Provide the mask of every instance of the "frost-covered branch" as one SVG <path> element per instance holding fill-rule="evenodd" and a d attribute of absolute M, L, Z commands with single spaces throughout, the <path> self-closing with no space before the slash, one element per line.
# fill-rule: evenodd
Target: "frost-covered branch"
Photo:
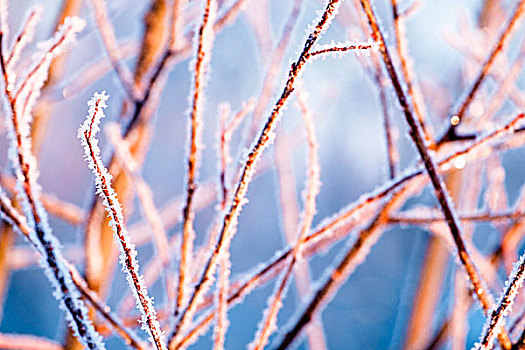
<path fill-rule="evenodd" d="M 229 188 L 226 183 L 228 180 L 228 167 L 231 161 L 230 148 L 230 143 L 233 132 L 237 129 L 243 119 L 253 107 L 254 101 L 250 100 L 228 121 L 231 112 L 228 104 L 220 104 L 219 109 L 220 120 L 219 124 L 218 147 L 217 145 L 219 164 L 219 180 L 220 192 L 222 196 L 220 200 L 219 212 L 226 210 Z M 227 316 L 228 306 L 228 294 L 230 286 L 231 263 L 229 252 L 226 251 L 218 263 L 216 300 L 217 310 L 216 324 L 214 338 L 214 350 L 224 349 L 224 344 L 229 323 Z"/>
<path fill-rule="evenodd" d="M 211 58 L 211 52 L 214 39 L 213 25 L 218 5 L 216 0 L 206 0 L 204 9 L 202 21 L 196 35 L 196 53 L 191 65 L 194 73 L 192 89 L 190 93 L 191 105 L 189 115 L 187 174 L 187 181 L 185 189 L 186 199 L 182 211 L 183 235 L 180 255 L 179 274 L 179 279 L 175 309 L 175 317 L 188 301 L 190 273 L 195 235 L 193 224 L 194 219 L 193 204 L 194 195 L 197 189 L 197 181 L 202 145 L 202 118 L 204 99 L 204 88 Z"/>
<path fill-rule="evenodd" d="M 425 138 L 429 144 L 433 144 L 434 142 L 430 126 L 427 122 L 426 115 L 426 109 L 419 86 L 414 78 L 415 78 L 412 59 L 408 51 L 407 38 L 405 34 L 405 27 L 403 15 L 399 13 L 398 0 L 391 0 L 393 16 L 394 35 L 395 35 L 397 53 L 399 60 L 402 72 L 406 85 L 407 94 L 411 100 L 416 115 L 421 126 L 422 131 Z"/>
<path fill-rule="evenodd" d="M 138 338 L 122 324 L 118 317 L 113 314 L 109 306 L 105 304 L 95 292 L 89 289 L 86 282 L 77 270 L 74 265 L 64 259 L 64 265 L 68 270 L 73 282 L 79 290 L 83 298 L 89 302 L 112 326 L 123 338 L 126 342 L 136 349 L 143 349 L 142 341 Z M 14 227 L 20 233 L 25 236 L 38 252 L 38 243 L 33 240 L 34 235 L 33 230 L 28 224 L 25 218 L 14 207 L 10 199 L 5 194 L 0 186 L 0 217 Z"/>
<path fill-rule="evenodd" d="M 525 255 L 522 255 L 519 260 L 515 265 L 505 284 L 505 288 L 495 308 L 489 313 L 480 338 L 480 342 L 475 344 L 475 349 L 492 349 L 494 340 L 503 329 L 505 318 L 511 310 L 515 299 L 525 280 Z"/>
<path fill-rule="evenodd" d="M 122 138 L 119 125 L 115 123 L 111 123 L 105 129 L 109 139 L 115 149 L 115 153 L 117 158 L 120 162 L 125 172 L 129 177 L 138 196 L 141 204 L 143 213 L 152 231 L 158 255 L 167 274 L 166 268 L 170 262 L 169 247 L 166 230 L 162 221 L 161 216 L 154 203 L 153 192 L 148 184 L 140 174 L 138 170 L 138 166 L 131 153 L 129 143 Z M 168 285 L 168 290 L 171 290 L 171 286 Z"/>
<path fill-rule="evenodd" d="M 249 142 L 255 137 L 257 133 L 267 108 L 278 81 L 278 77 L 281 71 L 281 65 L 285 54 L 290 44 L 292 34 L 298 20 L 303 0 L 295 0 L 291 10 L 288 16 L 280 38 L 271 54 L 271 59 L 265 74 L 264 81 L 262 86 L 254 108 L 252 120 L 248 131 L 245 137 Z M 246 144 L 245 140 L 242 144 Z"/>
<path fill-rule="evenodd" d="M 86 120 L 79 129 L 78 134 L 82 144 L 89 167 L 94 172 L 97 192 L 103 200 L 104 206 L 112 220 L 111 225 L 119 240 L 121 250 L 120 261 L 126 273 L 128 282 L 135 295 L 137 306 L 142 315 L 143 328 L 149 333 L 151 342 L 159 349 L 166 349 L 164 335 L 157 320 L 156 312 L 143 280 L 136 257 L 137 253 L 134 245 L 131 241 L 125 226 L 120 203 L 111 185 L 111 176 L 100 159 L 100 151 L 96 134 L 99 130 L 100 121 L 104 116 L 104 110 L 108 96 L 104 93 L 95 93 L 93 98 L 88 102 L 89 110 Z"/>
<path fill-rule="evenodd" d="M 354 43 L 349 41 L 342 43 L 337 44 L 333 42 L 327 45 L 319 45 L 315 47 L 315 51 L 311 52 L 308 56 L 308 58 L 313 57 L 320 55 L 331 54 L 336 55 L 339 57 L 343 57 L 345 53 L 350 52 L 354 52 L 357 56 L 362 51 L 369 55 L 373 52 L 377 52 L 379 48 L 379 43 L 375 42 L 371 38 L 365 43 Z"/>
<path fill-rule="evenodd" d="M 348 244 L 348 248 L 341 256 L 335 266 L 327 268 L 321 282 L 316 290 L 299 313 L 297 317 L 291 320 L 286 328 L 283 336 L 279 340 L 276 350 L 283 350 L 289 347 L 295 340 L 302 330 L 320 311 L 333 297 L 337 291 L 359 264 L 363 262 L 372 247 L 384 231 L 383 223 L 386 221 L 387 213 L 391 210 L 395 209 L 406 197 L 407 193 L 407 186 L 392 194 L 389 201 L 385 204 L 367 227 L 359 232 L 355 240 L 349 240 Z"/>
<path fill-rule="evenodd" d="M 6 60 L 7 69 L 8 71 L 13 68 L 16 63 L 17 63 L 21 53 L 28 43 L 33 39 L 36 25 L 40 20 L 43 11 L 43 7 L 37 4 L 31 11 L 23 24 L 22 29 L 17 37 L 9 55 Z"/>

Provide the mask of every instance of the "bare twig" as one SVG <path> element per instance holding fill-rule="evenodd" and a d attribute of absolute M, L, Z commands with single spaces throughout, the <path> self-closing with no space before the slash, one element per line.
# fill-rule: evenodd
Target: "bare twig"
<path fill-rule="evenodd" d="M 204 92 L 204 87 L 210 59 L 212 46 L 214 39 L 213 27 L 212 27 L 217 9 L 217 4 L 216 0 L 206 0 L 202 20 L 199 30 L 197 31 L 196 46 L 196 54 L 193 64 L 194 68 L 193 86 L 190 93 L 191 103 L 189 118 L 188 147 L 187 172 L 187 181 L 185 189 L 186 197 L 182 212 L 183 233 L 180 257 L 179 272 L 179 279 L 175 309 L 175 318 L 179 312 L 185 305 L 188 297 L 189 275 L 192 262 L 193 247 L 195 236 L 193 225 L 194 216 L 193 207 L 192 208 L 194 195 L 197 189 L 197 178 L 200 159 L 201 147 L 201 135 Z"/>
<path fill-rule="evenodd" d="M 113 224 L 113 229 L 118 237 L 121 248 L 121 262 L 127 274 L 127 278 L 131 288 L 134 288 L 137 305 L 141 311 L 143 316 L 143 323 L 151 338 L 151 342 L 160 350 L 166 348 L 163 333 L 157 320 L 156 312 L 145 285 L 142 277 L 139 272 L 139 267 L 135 257 L 137 253 L 134 246 L 131 242 L 125 226 L 120 204 L 111 185 L 111 178 L 107 170 L 100 160 L 100 150 L 98 147 L 98 140 L 94 137 L 99 129 L 99 124 L 101 119 L 104 115 L 103 110 L 106 106 L 107 95 L 104 92 L 100 94 L 96 93 L 89 103 L 89 112 L 85 122 L 79 129 L 78 134 L 84 148 L 86 158 L 89 160 L 89 167 L 92 169 L 96 179 L 97 191 L 103 199 L 106 209 L 111 217 Z"/>

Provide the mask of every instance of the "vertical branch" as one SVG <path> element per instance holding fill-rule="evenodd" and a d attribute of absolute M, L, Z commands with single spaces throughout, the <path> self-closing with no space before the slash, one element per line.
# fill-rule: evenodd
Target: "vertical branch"
<path fill-rule="evenodd" d="M 435 193 L 445 217 L 458 251 L 458 257 L 466 271 L 470 281 L 471 287 L 478 297 L 486 315 L 492 307 L 493 301 L 491 296 L 469 255 L 462 237 L 462 232 L 457 215 L 454 210 L 452 202 L 440 177 L 437 172 L 435 163 L 431 155 L 431 152 L 422 134 L 421 128 L 412 113 L 406 97 L 399 80 L 383 36 L 369 0 L 359 0 L 367 17 L 375 40 L 380 42 L 380 52 L 387 70 L 389 74 L 397 96 L 410 130 L 410 135 L 414 142 L 428 174 L 435 191 Z M 509 337 L 506 331 L 502 333 L 501 342 L 502 347 L 506 349 L 511 346 Z"/>
<path fill-rule="evenodd" d="M 207 0 L 205 3 L 202 22 L 196 36 L 196 53 L 194 61 L 192 64 L 194 70 L 193 85 L 190 95 L 191 101 L 191 108 L 189 114 L 188 154 L 187 167 L 186 197 L 182 213 L 183 232 L 181 250 L 179 270 L 179 279 L 175 309 L 175 317 L 186 304 L 190 277 L 190 272 L 195 234 L 193 226 L 194 214 L 192 206 L 195 192 L 197 188 L 197 178 L 198 172 L 202 133 L 202 113 L 204 94 L 204 86 L 209 63 L 211 58 L 211 52 L 214 38 L 213 25 L 215 16 L 217 9 L 217 4 L 216 0 Z"/>
<path fill-rule="evenodd" d="M 120 260 L 127 275 L 127 279 L 130 286 L 134 291 L 138 307 L 142 314 L 143 327 L 147 330 L 150 336 L 150 341 L 160 350 L 166 348 L 163 333 L 157 320 L 156 312 L 145 285 L 142 276 L 139 272 L 139 266 L 136 260 L 137 251 L 131 241 L 125 226 L 121 206 L 115 192 L 111 186 L 111 176 L 100 160 L 100 150 L 98 146 L 98 141 L 95 136 L 99 129 L 100 120 L 104 117 L 103 109 L 106 107 L 106 103 L 108 96 L 104 92 L 100 94 L 96 92 L 94 96 L 89 102 L 89 111 L 86 120 L 79 129 L 78 135 L 84 148 L 85 156 L 89 163 L 89 167 L 93 172 L 95 176 L 97 188 L 97 193 L 102 197 L 106 210 L 110 216 L 112 227 L 120 242 L 121 252 Z"/>
<path fill-rule="evenodd" d="M 19 58 L 22 51 L 26 46 L 34 37 L 35 28 L 41 17 L 42 16 L 43 8 L 42 6 L 35 6 L 32 10 L 26 19 L 24 23 L 20 32 L 17 37 L 9 55 L 5 61 L 8 71 L 14 67 L 18 61 Z"/>
<path fill-rule="evenodd" d="M 264 113 L 268 105 L 276 84 L 276 79 L 280 72 L 280 66 L 290 42 L 292 32 L 299 17 L 301 5 L 303 0 L 295 0 L 292 8 L 287 18 L 287 20 L 280 38 L 271 56 L 270 62 L 264 79 L 262 87 L 256 102 L 250 127 L 246 139 L 251 140 L 256 136 L 258 126 L 259 127 Z"/>
<path fill-rule="evenodd" d="M 292 166 L 292 148 L 290 144 L 294 138 L 295 133 L 293 132 L 277 138 L 275 146 L 274 154 L 279 186 L 279 202 L 282 212 L 281 216 L 283 223 L 284 237 L 287 243 L 291 246 L 297 242 L 298 226 L 300 229 L 300 216 L 298 205 L 297 185 L 295 179 L 295 175 Z M 307 261 L 300 261 L 297 265 L 294 272 L 294 283 L 300 300 L 309 296 L 312 287 L 310 273 Z M 312 349 L 327 349 L 322 323 L 320 319 L 316 319 L 307 330 L 308 345 Z M 297 96 L 298 107 L 303 115 L 309 114 L 303 118 L 305 122 L 311 118 L 310 111 L 303 98 L 303 93 L 298 93 Z M 312 160 L 309 164 L 313 164 Z"/>
<path fill-rule="evenodd" d="M 231 111 L 229 105 L 225 103 L 219 106 L 220 123 L 218 139 L 219 177 L 219 183 L 221 195 L 219 210 L 221 212 L 225 210 L 228 203 L 229 188 L 226 183 L 230 181 L 228 174 L 228 167 L 231 161 L 230 148 L 230 143 L 233 132 L 237 129 L 243 119 L 253 107 L 254 101 L 250 100 L 242 107 L 240 111 L 233 116 L 229 122 L 228 119 Z M 230 286 L 231 263 L 228 248 L 219 261 L 218 272 L 218 278 L 216 295 L 217 315 L 217 323 L 215 329 L 214 349 L 219 350 L 224 348 L 225 337 L 229 323 L 227 318 L 228 304 L 228 295 Z M 213 241 L 212 236 L 209 241 Z M 212 231 L 216 231 L 215 227 Z M 210 235 L 215 237 L 215 234 Z"/>
<path fill-rule="evenodd" d="M 168 0 L 152 0 L 150 9 L 146 13 L 144 17 L 144 22 L 145 28 L 142 40 L 142 45 L 134 74 L 134 82 L 139 88 L 148 71 L 154 66 L 155 62 L 163 52 L 162 49 L 169 34 L 166 22 L 168 12 Z"/>
<path fill-rule="evenodd" d="M 390 179 L 394 179 L 396 176 L 396 171 L 397 165 L 399 161 L 399 155 L 396 150 L 395 143 L 395 137 L 397 129 L 393 128 L 391 117 L 388 106 L 385 88 L 383 82 L 383 77 L 380 71 L 380 67 L 377 67 L 375 76 L 376 82 L 378 86 L 379 92 L 379 97 L 382 110 L 383 118 L 383 123 L 385 135 L 387 156 L 388 158 L 389 171 L 389 175 Z"/>
<path fill-rule="evenodd" d="M 398 0 L 391 0 L 391 3 L 393 15 L 393 22 L 396 44 L 397 52 L 401 66 L 401 71 L 405 80 L 407 89 L 407 94 L 410 99 L 424 136 L 428 144 L 433 144 L 434 140 L 431 132 L 430 125 L 426 123 L 425 108 L 421 92 L 418 86 L 414 81 L 414 75 L 412 69 L 412 61 L 409 55 L 408 50 L 405 33 L 405 27 L 403 17 L 400 15 L 398 7 Z"/>
<path fill-rule="evenodd" d="M 118 250 L 113 243 L 113 232 L 109 224 L 109 219 L 104 213 L 104 208 L 94 195 L 92 199 L 89 216 L 86 224 L 85 243 L 86 254 L 85 256 L 86 276 L 90 287 L 99 293 L 104 294 L 107 289 L 116 265 L 116 259 L 118 255 Z M 139 54 L 133 76 L 133 82 L 136 88 L 140 91 L 146 74 L 152 67 L 165 46 L 167 28 L 166 23 L 168 13 L 167 0 L 152 0 L 151 5 L 144 17 L 144 29 Z M 133 128 L 125 131 L 123 136 L 130 142 L 130 149 L 138 166 L 142 163 L 150 137 L 150 126 L 147 121 L 154 108 L 144 108 L 146 95 L 151 89 L 143 89 L 143 98 L 134 102 L 135 112 L 141 123 L 135 123 Z M 119 197 L 125 211 L 128 207 L 132 191 L 129 179 L 118 165 L 116 159 L 112 156 L 108 166 L 114 177 L 113 186 Z M 124 114 L 128 107 L 128 102 L 123 102 L 122 113 Z"/>
<path fill-rule="evenodd" d="M 229 322 L 227 317 L 228 305 L 229 279 L 231 267 L 230 257 L 228 252 L 226 252 L 219 262 L 218 272 L 217 301 L 217 323 L 215 333 L 214 350 L 219 350 L 224 349 L 224 345 L 226 336 L 226 332 L 229 325 Z"/>
<path fill-rule="evenodd" d="M 468 312 L 472 303 L 470 301 L 468 287 L 460 270 L 455 273 L 454 291 L 455 297 L 453 309 L 453 313 L 451 317 L 451 322 L 450 329 L 452 332 L 452 350 L 461 350 L 466 348 L 466 338 L 468 330 L 467 322 Z"/>

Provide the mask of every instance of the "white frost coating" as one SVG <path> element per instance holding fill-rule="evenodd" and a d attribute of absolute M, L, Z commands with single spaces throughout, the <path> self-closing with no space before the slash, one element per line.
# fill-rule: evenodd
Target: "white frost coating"
<path fill-rule="evenodd" d="M 197 304 L 209 287 L 210 282 L 213 278 L 219 257 L 224 250 L 224 245 L 231 241 L 236 232 L 238 217 L 246 201 L 246 197 L 249 185 L 254 174 L 257 164 L 265 150 L 272 142 L 275 136 L 275 130 L 282 116 L 283 111 L 293 90 L 295 81 L 299 78 L 304 69 L 308 54 L 321 34 L 329 25 L 339 8 L 341 1 L 337 0 L 330 0 L 313 31 L 308 37 L 297 60 L 292 66 L 289 72 L 289 76 L 283 91 L 272 110 L 259 137 L 255 140 L 240 172 L 241 175 L 232 196 L 231 206 L 223 217 L 223 222 L 217 245 L 215 249 L 216 254 L 212 252 L 187 306 L 183 311 L 171 335 L 170 345 L 177 342 L 190 322 L 196 310 Z"/>
<path fill-rule="evenodd" d="M 229 280 L 231 273 L 231 268 L 230 255 L 227 250 L 222 256 L 219 262 L 216 299 L 217 307 L 217 318 L 215 330 L 215 340 L 213 350 L 220 350 L 224 349 L 224 344 L 227 330 L 229 325 L 229 321 L 227 316 L 228 306 Z"/>
<path fill-rule="evenodd" d="M 497 304 L 494 309 L 488 312 L 488 316 L 481 335 L 479 343 L 476 343 L 473 349 L 491 349 L 493 346 L 493 342 L 500 332 L 505 320 L 512 308 L 515 299 L 525 280 L 525 253 L 514 265 L 514 267 L 505 284 L 504 291 L 500 297 Z"/>
<path fill-rule="evenodd" d="M 118 200 L 116 193 L 111 186 L 112 177 L 100 159 L 100 149 L 98 145 L 98 141 L 95 137 L 100 128 L 100 122 L 104 115 L 103 109 L 106 108 L 106 102 L 109 96 L 104 91 L 100 93 L 95 93 L 93 98 L 88 102 L 89 110 L 85 121 L 78 130 L 78 136 L 84 149 L 85 157 L 88 161 L 88 166 L 94 173 L 97 192 L 101 197 L 105 208 L 111 220 L 110 225 L 118 237 L 120 244 L 120 261 L 122 265 L 122 270 L 126 272 L 127 281 L 136 299 L 137 307 L 142 316 L 142 328 L 148 332 L 151 342 L 159 349 L 166 349 L 164 335 L 159 324 L 153 302 L 149 296 L 142 276 L 139 272 L 139 266 L 136 259 L 137 253 L 135 246 L 131 241 L 125 226 L 121 206 Z"/>
<path fill-rule="evenodd" d="M 46 254 L 34 231 L 27 223 L 25 217 L 21 216 L 13 206 L 10 200 L 5 194 L 1 187 L 0 188 L 0 218 L 8 222 L 32 244 L 38 252 L 40 257 L 40 263 L 44 268 L 46 275 L 52 282 L 55 288 L 53 294 L 60 302 L 61 308 L 67 311 L 67 308 L 63 304 L 65 302 L 61 294 L 59 285 L 56 281 L 56 277 L 49 267 L 45 256 Z M 92 333 L 88 343 L 81 337 L 82 343 L 92 349 L 104 349 L 101 336 L 95 331 L 90 323 L 84 322 L 83 326 L 86 327 L 86 330 Z M 77 302 L 76 304 L 81 303 L 79 299 L 80 296 L 76 289 L 70 289 L 70 293 Z M 73 327 L 74 323 L 68 311 L 66 316 L 75 332 L 79 332 Z M 79 309 L 85 317 L 87 309 L 81 304 Z M 61 247 L 56 240 L 51 243 L 55 249 Z M 65 267 L 63 263 L 57 264 L 63 273 Z M 54 256 L 57 256 L 56 251 Z M 29 234 L 27 237 L 25 234 Z M 68 274 L 65 276 L 71 276 Z"/>
<path fill-rule="evenodd" d="M 3 42 L 7 42 L 7 40 L 9 36 L 8 13 L 8 5 L 7 0 L 0 0 L 0 30 L 3 34 L 4 38 Z"/>
<path fill-rule="evenodd" d="M 19 86 L 28 86 L 26 95 L 13 97 L 13 83 L 16 75 L 7 71 L 7 76 L 2 83 L 4 111 L 8 114 L 5 119 L 7 124 L 9 144 L 8 156 L 17 180 L 17 193 L 30 229 L 29 238 L 40 254 L 40 263 L 54 288 L 54 295 L 57 299 L 61 308 L 66 312 L 66 317 L 73 332 L 83 345 L 91 349 L 104 349 L 101 336 L 97 333 L 89 320 L 88 312 L 81 299 L 78 291 L 72 280 L 68 270 L 65 266 L 60 244 L 49 227 L 47 214 L 40 200 L 41 191 L 40 186 L 37 182 L 38 177 L 37 162 L 32 150 L 32 143 L 30 135 L 30 109 L 28 105 L 32 104 L 40 94 L 40 90 L 47 76 L 47 69 L 38 70 L 36 82 L 31 79 L 36 74 L 28 74 Z M 76 32 L 69 26 L 55 35 L 58 39 L 51 51 L 43 53 L 44 59 L 51 60 L 57 52 L 64 49 L 67 43 L 72 41 Z M 83 21 L 78 19 L 73 27 L 78 28 Z M 32 102 L 23 98 L 29 96 Z M 71 40 L 63 40 L 67 36 Z"/>
<path fill-rule="evenodd" d="M 277 318 L 279 310 L 282 308 L 283 304 L 282 300 L 289 286 L 289 284 L 285 282 L 289 275 L 285 273 L 280 276 L 275 285 L 275 289 L 271 296 L 267 299 L 267 308 L 264 310 L 262 318 L 258 325 L 255 335 L 254 340 L 246 347 L 251 350 L 263 350 L 270 336 L 277 328 Z"/>
<path fill-rule="evenodd" d="M 307 94 L 300 89 L 296 89 L 297 97 L 300 109 L 303 116 L 308 146 L 308 155 L 307 159 L 308 167 L 306 178 L 305 190 L 303 194 L 304 208 L 301 216 L 298 235 L 297 242 L 291 253 L 292 257 L 285 272 L 280 277 L 274 293 L 268 300 L 268 307 L 264 314 L 263 320 L 260 324 L 255 339 L 249 346 L 255 350 L 263 349 L 269 338 L 276 328 L 277 322 L 277 316 L 287 292 L 290 278 L 296 262 L 302 258 L 302 249 L 316 212 L 316 197 L 320 189 L 320 170 L 317 150 L 318 148 L 313 120 L 311 113 L 306 104 Z"/>
<path fill-rule="evenodd" d="M 370 56 L 371 52 L 377 53 L 379 50 L 379 42 L 375 42 L 371 37 L 367 42 L 360 42 L 348 41 L 336 43 L 333 41 L 329 44 L 318 44 L 314 46 L 313 51 L 309 57 L 315 58 L 322 57 L 324 60 L 329 54 L 337 58 L 342 58 L 348 52 L 354 52 L 358 57 L 362 51 L 367 55 Z"/>
<path fill-rule="evenodd" d="M 10 55 L 6 62 L 8 71 L 10 71 L 18 61 L 19 58 L 22 51 L 26 46 L 26 45 L 32 41 L 35 33 L 35 28 L 37 24 L 40 20 L 44 9 L 42 5 L 36 5 L 31 11 L 28 17 L 25 22 L 25 25 L 18 37 L 12 48 Z"/>
<path fill-rule="evenodd" d="M 179 283 L 177 301 L 177 308 L 181 308 L 186 305 L 191 291 L 189 283 L 191 272 L 192 259 L 195 236 L 193 225 L 194 212 L 192 207 L 194 195 L 191 188 L 196 188 L 199 172 L 201 152 L 204 147 L 202 143 L 202 120 L 204 97 L 204 91 L 215 34 L 213 28 L 218 5 L 216 0 L 209 0 L 204 2 L 203 17 L 202 22 L 194 37 L 195 55 L 189 65 L 189 70 L 192 74 L 192 86 L 188 98 L 190 107 L 188 113 L 187 133 L 188 137 L 186 154 L 188 159 L 186 169 L 185 189 L 186 197 L 182 204 L 183 240 L 181 251 L 181 261 L 179 271 Z"/>
<path fill-rule="evenodd" d="M 75 42 L 76 34 L 84 29 L 86 22 L 78 17 L 67 17 L 59 28 L 52 39 L 42 42 L 37 44 L 38 50 L 33 56 L 33 62 L 35 62 L 30 69 L 21 76 L 20 82 L 16 89 L 15 96 L 17 100 L 17 109 L 20 111 L 30 111 L 30 109 L 40 94 L 40 90 L 47 79 L 48 75 L 48 71 L 53 59 L 64 52 L 65 48 Z"/>

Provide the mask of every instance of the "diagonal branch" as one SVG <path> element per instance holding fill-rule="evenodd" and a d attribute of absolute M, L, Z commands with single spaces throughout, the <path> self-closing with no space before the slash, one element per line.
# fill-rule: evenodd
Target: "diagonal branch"
<path fill-rule="evenodd" d="M 489 313 L 493 305 L 493 300 L 478 271 L 470 257 L 462 237 L 462 231 L 458 217 L 454 210 L 452 201 L 446 190 L 445 186 L 437 171 L 437 168 L 426 141 L 423 136 L 420 125 L 413 115 L 407 99 L 400 82 L 375 14 L 371 5 L 370 0 L 359 0 L 368 19 L 374 39 L 380 43 L 380 52 L 384 62 L 387 71 L 391 79 L 392 83 L 410 130 L 410 135 L 414 142 L 429 176 L 438 200 L 445 217 L 458 251 L 458 256 L 467 273 L 472 288 L 478 297 L 485 314 Z M 507 349 L 511 347 L 510 339 L 506 331 L 501 333 L 500 342 L 503 348 Z"/>
<path fill-rule="evenodd" d="M 78 135 L 84 148 L 85 156 L 89 163 L 89 167 L 93 172 L 95 176 L 97 188 L 97 192 L 103 199 L 104 205 L 111 219 L 113 229 L 119 240 L 121 249 L 121 255 L 120 259 L 124 269 L 127 274 L 127 279 L 130 286 L 134 291 L 138 307 L 142 314 L 143 327 L 147 330 L 151 338 L 150 341 L 155 345 L 158 350 L 165 349 L 165 345 L 164 336 L 159 324 L 153 302 L 149 295 L 142 276 L 139 272 L 139 266 L 136 258 L 137 252 L 134 245 L 132 244 L 124 223 L 121 207 L 115 192 L 111 186 L 111 176 L 103 164 L 100 158 L 100 150 L 98 146 L 98 141 L 95 136 L 99 129 L 99 124 L 101 119 L 104 115 L 103 110 L 106 106 L 107 95 L 104 92 L 100 94 L 96 93 L 89 103 L 89 112 L 85 121 L 79 129 Z"/>
<path fill-rule="evenodd" d="M 520 0 L 516 7 L 512 16 L 503 28 L 504 28 L 491 52 L 482 67 L 476 79 L 468 91 L 457 109 L 451 115 L 451 117 L 457 117 L 458 122 L 450 125 L 446 132 L 437 143 L 439 145 L 446 141 L 457 137 L 456 130 L 461 120 L 475 96 L 496 59 L 502 51 L 503 47 L 507 40 L 511 35 L 516 24 L 520 23 L 520 19 L 525 11 L 525 0 Z"/>

